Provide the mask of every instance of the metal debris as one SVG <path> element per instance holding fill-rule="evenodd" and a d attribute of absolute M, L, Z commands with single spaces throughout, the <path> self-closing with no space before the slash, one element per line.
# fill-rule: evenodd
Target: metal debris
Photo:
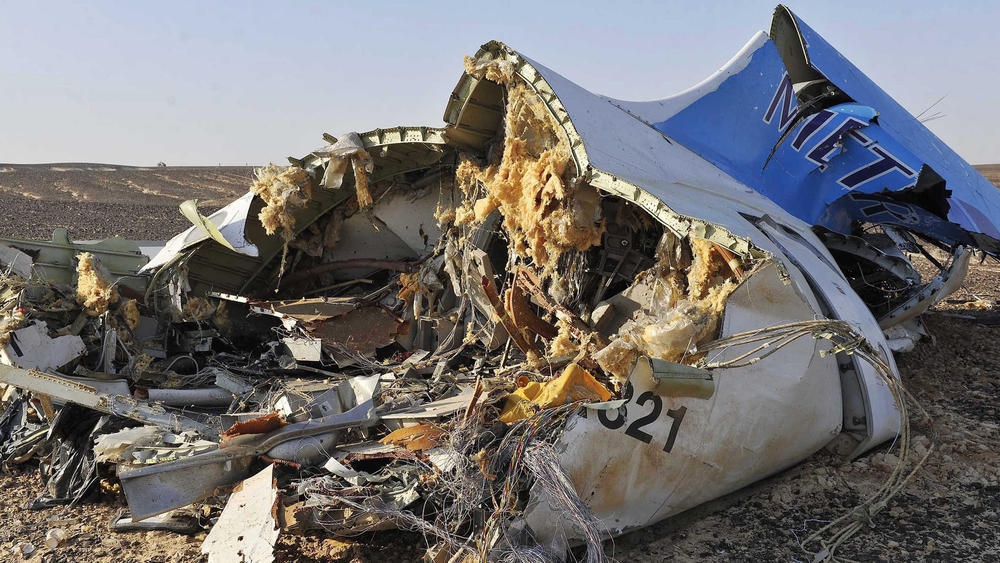
<path fill-rule="evenodd" d="M 207 217 L 186 201 L 181 211 L 194 225 L 145 256 L 128 241 L 73 243 L 61 232 L 51 242 L 9 241 L 0 246 L 0 380 L 4 388 L 0 432 L 0 461 L 7 465 L 43 458 L 50 487 L 35 507 L 84 500 L 100 477 L 119 480 L 131 510 L 113 529 L 191 529 L 164 516 L 230 496 L 202 549 L 211 560 L 271 561 L 278 533 L 311 530 L 342 538 L 395 527 L 426 535 L 429 559 L 604 560 L 602 542 L 721 496 L 799 462 L 824 446 L 850 459 L 898 435 L 902 447 L 887 495 L 899 490 L 908 469 L 908 417 L 890 349 L 907 349 L 924 333 L 918 316 L 960 285 L 974 246 L 996 255 L 998 197 L 957 155 L 913 143 L 930 137 L 868 79 L 838 85 L 837 77 L 861 75 L 789 11 L 779 7 L 770 37 L 760 33 L 717 75 L 677 99 L 635 104 L 594 95 L 500 43 L 487 43 L 468 63 L 445 111 L 446 128 L 402 127 L 342 135 L 287 167 L 262 168 L 250 193 Z M 869 188 L 857 155 L 887 155 L 894 150 L 886 190 Z M 929 245 L 945 252 L 936 277 L 923 281 L 908 259 Z M 732 115 L 736 135 L 704 130 L 704 113 Z M 808 165 L 795 160 L 816 131 L 829 133 Z M 841 198 L 828 180 L 846 169 L 856 190 Z M 826 195 L 815 207 L 801 208 L 801 189 L 813 183 Z M 836 529 L 828 555 L 856 529 Z M 873 517 L 884 503 L 880 496 L 864 507 Z"/>
<path fill-rule="evenodd" d="M 240 563 L 244 562 L 267 563 L 274 560 L 273 549 L 280 532 L 276 517 L 279 499 L 273 474 L 274 465 L 268 465 L 264 470 L 243 481 L 241 487 L 235 490 L 224 510 L 202 545 L 201 552 L 207 555 L 209 563 Z"/>

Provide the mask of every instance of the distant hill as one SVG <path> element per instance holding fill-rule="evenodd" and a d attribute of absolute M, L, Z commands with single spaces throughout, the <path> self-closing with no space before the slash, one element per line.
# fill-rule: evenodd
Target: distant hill
<path fill-rule="evenodd" d="M 19 195 L 32 199 L 50 201 L 81 201 L 112 203 L 135 203 L 174 206 L 187 199 L 199 198 L 206 207 L 218 207 L 246 192 L 252 182 L 253 167 L 136 167 L 116 165 L 83 163 L 54 163 L 50 164 L 0 164 L 0 192 Z"/>
<path fill-rule="evenodd" d="M 49 164 L 0 164 L 0 209 L 5 217 L 0 223 L 0 236 L 31 239 L 49 239 L 55 227 L 68 228 L 71 237 L 80 240 L 118 235 L 130 239 L 166 239 L 191 225 L 179 214 L 178 205 L 185 200 L 198 198 L 202 213 L 209 213 L 247 192 L 253 181 L 253 167 L 242 166 L 170 167 L 140 167 L 87 163 L 53 163 Z"/>

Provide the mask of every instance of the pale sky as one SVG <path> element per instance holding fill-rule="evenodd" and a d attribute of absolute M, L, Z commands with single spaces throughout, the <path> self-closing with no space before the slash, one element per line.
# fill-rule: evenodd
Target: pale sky
<path fill-rule="evenodd" d="M 260 164 L 301 156 L 322 144 L 321 135 L 403 125 L 440 126 L 447 100 L 462 72 L 462 58 L 490 39 L 498 39 L 592 91 L 627 100 L 661 99 L 696 84 L 726 62 L 758 30 L 768 30 L 775 1 L 713 1 L 433 2 L 116 2 L 0 2 L 0 163 L 87 162 L 152 165 L 161 160 L 171 165 Z M 997 101 L 1000 45 L 1000 2 L 957 2 L 914 0 L 899 3 L 844 0 L 789 3 L 791 9 L 915 115 L 945 96 L 929 113 L 946 114 L 927 125 L 971 163 L 1000 163 L 1000 108 Z"/>

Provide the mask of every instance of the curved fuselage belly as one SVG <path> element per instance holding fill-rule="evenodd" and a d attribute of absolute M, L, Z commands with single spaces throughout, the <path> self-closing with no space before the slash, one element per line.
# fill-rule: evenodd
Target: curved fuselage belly
<path fill-rule="evenodd" d="M 582 500 L 592 509 L 610 535 L 617 535 L 655 522 L 731 492 L 799 462 L 829 443 L 841 430 L 842 412 L 841 386 L 836 356 L 820 354 L 830 347 L 828 342 L 802 337 L 782 347 L 781 351 L 748 366 L 713 371 L 714 391 L 709 398 L 656 394 L 653 379 L 637 372 L 629 379 L 634 391 L 621 408 L 606 410 L 590 409 L 571 418 L 558 444 L 561 464 Z M 802 293 L 793 280 L 783 279 L 775 262 L 752 274 L 728 299 L 721 338 L 744 331 L 815 319 L 819 314 L 814 301 Z M 571 529 L 539 494 L 534 494 L 525 517 L 536 534 L 551 541 Z M 712 361 L 736 357 L 750 349 L 744 345 L 721 351 Z"/>

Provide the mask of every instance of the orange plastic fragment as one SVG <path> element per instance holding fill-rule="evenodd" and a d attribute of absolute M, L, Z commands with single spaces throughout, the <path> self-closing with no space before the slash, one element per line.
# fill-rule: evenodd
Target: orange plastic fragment
<path fill-rule="evenodd" d="M 429 449 L 436 447 L 444 431 L 429 424 L 420 424 L 415 426 L 400 428 L 392 432 L 380 440 L 381 443 L 386 444 L 400 445 L 411 451 L 417 451 Z"/>
<path fill-rule="evenodd" d="M 230 428 L 219 435 L 224 439 L 246 434 L 261 434 L 269 432 L 282 427 L 288 424 L 277 411 L 262 416 L 233 424 Z"/>

